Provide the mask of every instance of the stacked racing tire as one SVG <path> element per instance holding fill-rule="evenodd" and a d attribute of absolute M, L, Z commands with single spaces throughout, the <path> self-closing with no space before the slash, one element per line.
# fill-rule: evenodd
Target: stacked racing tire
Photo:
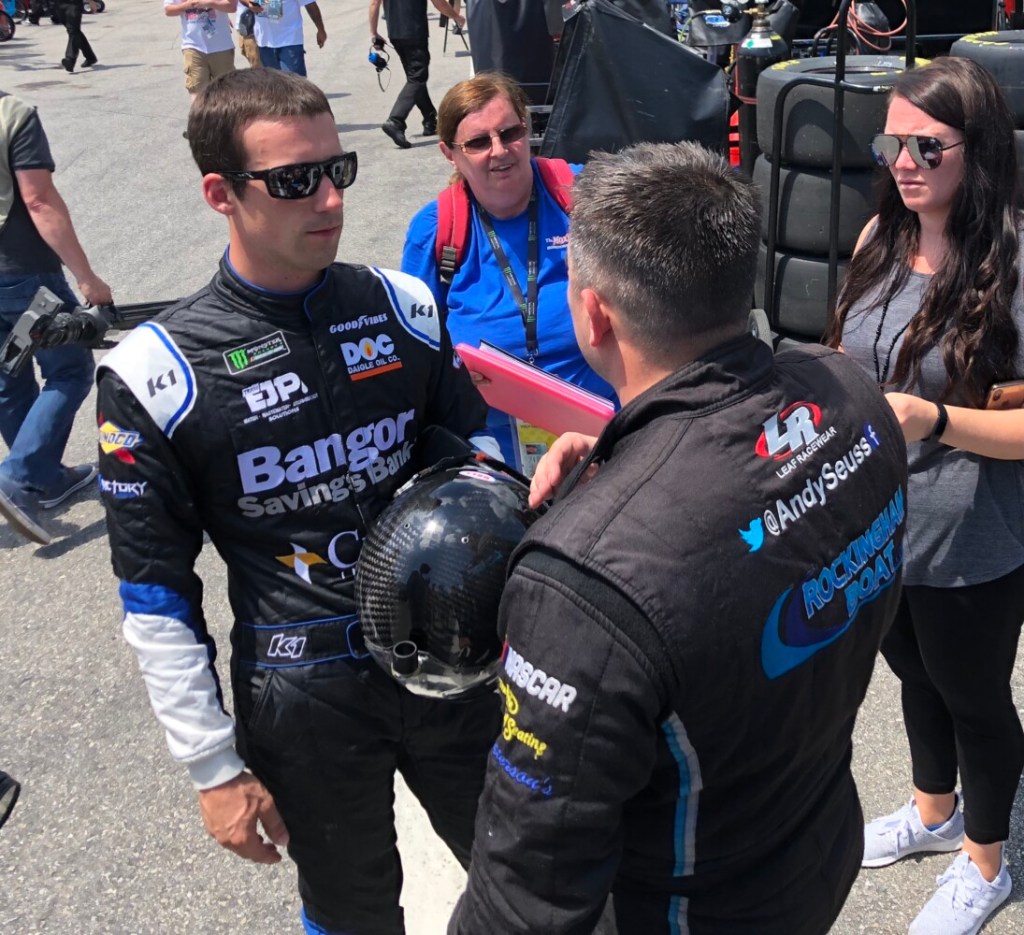
<path fill-rule="evenodd" d="M 1024 30 L 994 31 L 965 36 L 953 43 L 949 54 L 972 60 L 986 68 L 993 76 L 1002 89 L 1015 120 L 1018 168 L 1018 177 L 1024 187 Z"/>
<path fill-rule="evenodd" d="M 837 64 L 835 56 L 785 61 L 762 71 L 757 86 L 757 141 L 761 150 L 752 175 L 761 188 L 765 221 L 754 303 L 771 311 L 771 325 L 783 341 L 819 341 L 828 321 L 828 262 L 830 223 L 838 224 L 839 278 L 840 283 L 861 229 L 874 212 L 874 182 L 876 171 L 869 145 L 873 136 L 885 128 L 888 89 L 905 66 L 904 57 L 884 55 L 847 55 L 845 81 L 870 90 L 863 92 L 845 91 L 841 148 L 842 171 L 840 204 L 836 219 L 831 218 L 831 172 L 835 126 L 835 91 L 831 85 L 799 85 L 786 92 L 780 127 L 775 124 L 776 102 L 785 89 L 799 79 L 812 75 L 834 79 Z M 772 162 L 779 162 L 778 209 L 774 258 L 773 303 L 765 294 Z"/>

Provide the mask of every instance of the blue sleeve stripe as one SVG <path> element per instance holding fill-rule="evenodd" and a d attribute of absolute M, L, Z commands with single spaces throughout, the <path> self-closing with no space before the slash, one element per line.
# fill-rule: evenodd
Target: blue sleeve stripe
<path fill-rule="evenodd" d="M 702 784 L 699 761 L 683 724 L 677 714 L 673 713 L 661 726 L 669 750 L 678 767 L 679 784 L 675 818 L 674 841 L 675 858 L 674 875 L 678 877 L 693 875 L 694 870 L 694 856 L 698 802 Z"/>
<path fill-rule="evenodd" d="M 688 898 L 677 895 L 670 898 L 668 920 L 670 935 L 689 935 L 688 914 Z"/>
<path fill-rule="evenodd" d="M 194 631 L 194 615 L 192 607 L 186 598 L 174 591 L 161 585 L 149 584 L 137 584 L 122 581 L 118 589 L 126 613 L 145 614 L 173 618 L 181 621 Z"/>

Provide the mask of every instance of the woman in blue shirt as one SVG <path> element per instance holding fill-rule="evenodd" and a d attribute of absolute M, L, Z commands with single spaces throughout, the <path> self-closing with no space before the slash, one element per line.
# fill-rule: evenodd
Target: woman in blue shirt
<path fill-rule="evenodd" d="M 435 254 L 439 204 L 433 200 L 415 215 L 408 230 L 401 269 L 426 281 L 440 306 L 447 309 L 447 325 L 453 344 L 488 342 L 570 382 L 612 400 L 613 389 L 589 368 L 577 345 L 568 308 L 566 252 L 569 219 L 556 198 L 545 186 L 535 160 L 530 159 L 526 125 L 526 98 L 516 83 L 501 74 L 485 73 L 454 85 L 447 93 L 438 111 L 439 147 L 458 177 L 464 179 L 470 194 L 470 218 L 463 255 L 449 285 L 443 283 Z M 529 474 L 548 443 L 543 433 L 492 408 L 487 426 L 500 443 L 505 460 Z M 536 278 L 528 278 L 531 250 L 536 254 Z M 531 219 L 536 218 L 534 245 L 530 237 Z"/>

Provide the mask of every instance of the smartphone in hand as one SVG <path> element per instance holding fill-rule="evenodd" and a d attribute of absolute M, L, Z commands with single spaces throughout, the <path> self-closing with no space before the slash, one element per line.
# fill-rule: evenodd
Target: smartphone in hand
<path fill-rule="evenodd" d="M 989 410 L 1003 410 L 1016 409 L 1024 407 L 1024 379 L 1019 379 L 992 384 L 986 400 L 985 408 Z"/>

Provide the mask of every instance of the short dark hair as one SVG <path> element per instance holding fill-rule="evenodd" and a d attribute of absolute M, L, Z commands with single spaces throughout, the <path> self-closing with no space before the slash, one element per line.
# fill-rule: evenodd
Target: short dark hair
<path fill-rule="evenodd" d="M 202 174 L 246 169 L 246 155 L 241 136 L 246 128 L 254 120 L 299 117 L 314 117 L 324 113 L 331 114 L 330 104 L 322 90 L 305 78 L 276 69 L 260 68 L 237 70 L 214 80 L 198 93 L 190 109 L 187 126 L 187 134 L 193 157 Z M 240 196 L 246 183 L 236 181 L 231 184 Z"/>
<path fill-rule="evenodd" d="M 594 288 L 622 313 L 631 339 L 658 360 L 689 340 L 746 322 L 751 307 L 761 226 L 759 198 L 754 184 L 734 171 L 726 160 L 696 143 L 638 144 L 615 154 L 595 154 L 575 182 L 569 244 L 575 286 Z"/>

